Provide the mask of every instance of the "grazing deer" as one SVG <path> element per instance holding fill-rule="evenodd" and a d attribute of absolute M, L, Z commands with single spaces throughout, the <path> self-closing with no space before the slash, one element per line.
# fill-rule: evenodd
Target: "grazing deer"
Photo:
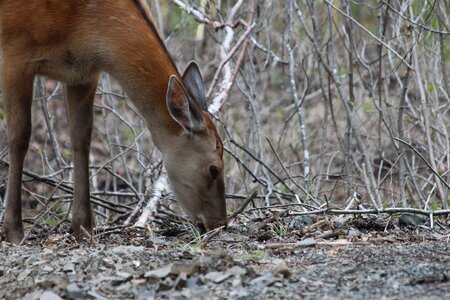
<path fill-rule="evenodd" d="M 172 190 L 177 200 L 202 232 L 226 225 L 226 209 L 224 187 L 222 142 L 208 113 L 203 81 L 197 64 L 193 62 L 188 65 L 184 73 L 180 76 L 154 25 L 144 0 L 32 0 L 26 1 L 0 0 L 0 19 L 3 60 L 2 72 L 4 100 L 8 130 L 10 164 L 8 179 L 5 216 L 3 226 L 6 242 L 19 243 L 24 237 L 21 210 L 21 188 L 24 157 L 28 148 L 31 131 L 31 113 L 33 80 L 36 75 L 43 75 L 65 83 L 68 107 L 69 125 L 74 161 L 74 193 L 72 217 L 72 229 L 77 240 L 82 241 L 85 229 L 90 235 L 93 231 L 93 219 L 90 202 L 88 161 L 93 120 L 93 104 L 100 71 L 104 71 L 116 78 L 129 96 L 149 127 L 155 144 L 161 151 Z"/>

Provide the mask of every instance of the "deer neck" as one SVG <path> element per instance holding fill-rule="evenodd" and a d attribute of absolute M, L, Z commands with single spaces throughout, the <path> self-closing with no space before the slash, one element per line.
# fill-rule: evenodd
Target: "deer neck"
<path fill-rule="evenodd" d="M 175 75 L 180 78 L 179 74 L 167 51 L 157 38 L 153 37 L 150 32 L 145 36 L 138 36 L 134 39 L 127 38 L 127 44 L 122 45 L 122 43 L 115 41 L 112 56 L 119 59 L 113 59 L 113 63 L 107 64 L 106 71 L 117 79 L 146 122 L 150 130 L 155 144 L 164 155 L 166 149 L 173 147 L 173 139 L 181 135 L 181 128 L 171 117 L 167 108 L 166 99 L 168 84 L 170 76 Z M 132 53 L 123 53 L 132 49 Z"/>

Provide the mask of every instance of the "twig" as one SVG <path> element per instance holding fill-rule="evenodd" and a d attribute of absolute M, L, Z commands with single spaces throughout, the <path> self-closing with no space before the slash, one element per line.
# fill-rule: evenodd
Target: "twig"
<path fill-rule="evenodd" d="M 407 89 L 408 91 L 409 80 L 411 73 L 411 69 L 408 68 L 403 79 L 403 88 L 399 106 L 397 125 L 398 134 L 400 139 L 403 140 L 404 135 L 403 122 L 403 116 L 405 108 L 406 97 Z M 405 151 L 403 145 L 399 145 L 398 150 L 400 159 L 399 166 L 399 174 L 400 192 L 400 196 L 404 207 L 406 207 L 406 200 L 405 185 L 406 181 L 405 174 L 405 161 L 406 163 Z"/>
<path fill-rule="evenodd" d="M 272 51 L 269 49 L 268 49 L 259 43 L 258 42 L 253 36 L 250 36 L 249 38 L 252 43 L 256 46 L 256 48 L 268 54 L 272 57 L 275 62 L 279 62 L 282 64 L 288 65 L 289 63 L 289 62 L 280 57 Z"/>
<path fill-rule="evenodd" d="M 167 179 L 165 175 L 161 175 L 154 183 L 152 187 L 146 187 L 147 191 L 151 191 L 151 197 L 146 205 L 143 210 L 141 215 L 134 225 L 136 227 L 145 227 L 145 225 L 148 221 L 148 219 L 153 217 L 157 210 L 157 207 L 163 193 L 167 191 L 168 187 L 168 183 Z"/>
<path fill-rule="evenodd" d="M 291 251 L 295 249 L 302 248 L 322 246 L 343 246 L 359 244 L 369 244 L 366 242 L 351 242 L 347 240 L 325 241 L 318 241 L 314 239 L 308 238 L 302 241 L 294 243 L 273 243 L 264 245 L 264 249 L 269 249 L 281 251 Z"/>
<path fill-rule="evenodd" d="M 68 193 L 73 194 L 73 188 L 68 185 L 55 180 L 38 175 L 30 171 L 23 170 L 23 174 L 33 179 L 38 181 L 43 182 L 54 187 L 56 187 L 61 190 Z M 117 213 L 123 213 L 125 212 L 115 207 L 123 208 L 127 210 L 131 210 L 130 206 L 118 203 L 114 203 L 93 195 L 91 193 L 91 199 L 93 203 Z M 0 165 L 2 165 L 9 168 L 9 163 L 3 160 L 0 160 Z"/>
<path fill-rule="evenodd" d="M 366 185 L 366 190 L 368 191 L 369 197 L 373 205 L 377 208 L 381 208 L 382 206 L 382 204 L 378 197 L 376 197 L 373 193 L 373 191 L 370 185 L 370 181 L 367 175 L 368 172 L 366 168 L 366 164 L 362 162 L 362 166 L 363 172 L 362 171 L 365 187 Z"/>
<path fill-rule="evenodd" d="M 231 139 L 228 141 L 230 142 L 245 152 L 253 159 L 266 168 L 270 174 L 271 174 L 283 185 L 293 194 L 295 195 L 295 193 L 290 186 L 287 185 L 279 176 L 276 172 L 265 163 L 258 158 L 250 151 L 243 146 L 237 143 L 235 140 Z"/>
<path fill-rule="evenodd" d="M 349 104 L 336 73 L 328 66 L 320 50 L 321 50 L 316 39 L 308 34 L 309 37 L 314 46 L 315 52 L 321 64 L 332 79 L 336 84 L 336 86 L 341 102 L 343 105 L 349 124 L 352 128 L 357 147 L 362 156 L 364 162 L 366 167 L 367 172 L 366 176 L 367 176 L 370 186 L 368 193 L 374 192 L 377 203 L 381 203 L 380 197 L 374 177 L 373 172 L 372 165 L 365 145 L 359 132 L 356 128 L 354 121 L 355 116 L 353 115 Z M 318 25 L 313 8 L 311 7 L 312 3 L 308 3 L 308 8 L 311 14 L 311 19 L 314 31 L 314 36 L 318 35 L 319 30 Z M 297 6 L 295 1 L 294 5 L 301 22 L 304 24 L 303 16 Z M 327 3 L 329 2 L 325 0 Z"/>
<path fill-rule="evenodd" d="M 216 21 L 213 21 L 203 13 L 199 10 L 192 6 L 190 6 L 184 2 L 180 0 L 169 0 L 173 3 L 179 7 L 187 12 L 187 13 L 193 15 L 196 20 L 197 21 L 201 23 L 210 25 L 214 28 L 219 28 L 223 27 L 223 24 Z"/>
<path fill-rule="evenodd" d="M 396 14 L 413 25 L 422 29 L 429 32 L 442 35 L 450 35 L 450 32 L 438 30 L 428 27 L 422 24 L 420 24 L 409 18 L 405 16 L 397 10 L 387 2 L 384 0 L 380 1 Z M 436 1 L 435 2 L 435 3 L 439 1 L 440 0 Z"/>
<path fill-rule="evenodd" d="M 353 22 L 360 28 L 371 36 L 371 37 L 384 46 L 396 56 L 408 67 L 414 70 L 410 64 L 397 52 L 393 49 L 387 44 L 380 39 L 371 32 L 356 20 L 347 14 L 337 7 L 331 2 L 328 0 L 322 0 L 327 3 L 343 16 L 350 19 Z"/>
<path fill-rule="evenodd" d="M 215 228 L 215 229 L 205 233 L 206 234 L 202 235 L 202 240 L 200 241 L 204 244 L 205 244 L 210 241 L 210 240 L 218 235 L 224 228 L 224 226 L 220 226 L 222 227 Z"/>
<path fill-rule="evenodd" d="M 257 191 L 254 191 L 242 204 L 229 218 L 229 219 L 233 219 L 239 214 L 243 212 L 247 206 L 257 195 Z"/>
<path fill-rule="evenodd" d="M 40 101 L 45 121 L 47 128 L 50 144 L 52 146 L 56 161 L 59 168 L 63 167 L 66 163 L 61 153 L 60 149 L 59 144 L 56 138 L 53 124 L 52 124 L 50 115 L 48 111 L 47 103 L 57 94 L 61 86 L 61 83 L 58 83 L 55 89 L 51 95 L 47 96 L 45 86 L 44 88 L 44 83 L 42 78 L 38 78 L 38 89 L 43 95 Z"/>
<path fill-rule="evenodd" d="M 236 43 L 232 49 L 223 57 L 219 65 L 212 81 L 209 89 L 207 93 L 207 98 L 211 97 L 213 89 L 217 82 L 219 78 L 220 73 L 226 65 L 236 52 L 247 39 L 255 25 L 251 24 Z M 221 90 L 218 95 L 213 98 L 212 102 L 208 108 L 208 111 L 212 114 L 217 113 L 222 105 L 234 81 L 235 77 L 230 72 L 229 76 L 225 75 L 221 85 Z M 240 65 L 236 65 L 236 69 L 240 67 Z"/>
<path fill-rule="evenodd" d="M 433 173 L 450 191 L 450 186 L 439 174 L 431 165 L 420 152 L 415 149 L 411 144 L 406 141 L 399 138 L 396 138 L 394 139 L 406 145 L 418 155 L 421 159 Z"/>
<path fill-rule="evenodd" d="M 327 208 L 325 209 L 321 209 L 313 211 L 294 213 L 289 213 L 288 216 L 309 215 L 313 215 L 322 214 L 327 215 L 327 214 L 331 215 L 350 214 L 360 215 L 365 214 L 387 214 L 408 213 L 419 214 L 428 216 L 432 215 L 433 216 L 439 216 L 450 215 L 450 210 L 442 210 L 432 211 L 414 208 L 392 207 L 394 208 L 372 209 L 353 210 L 331 209 Z"/>
<path fill-rule="evenodd" d="M 311 172 L 310 167 L 311 164 L 310 159 L 310 153 L 308 148 L 307 137 L 307 126 L 305 120 L 304 111 L 301 100 L 298 95 L 297 88 L 295 73 L 295 67 L 296 61 L 294 57 L 294 50 L 292 44 L 292 32 L 294 27 L 293 8 L 293 0 L 289 1 L 288 19 L 289 21 L 288 32 L 288 39 L 286 44 L 289 58 L 289 79 L 292 97 L 292 100 L 295 104 L 298 118 L 298 122 L 300 138 L 303 150 L 303 156 L 304 178 L 305 184 L 309 178 Z"/>

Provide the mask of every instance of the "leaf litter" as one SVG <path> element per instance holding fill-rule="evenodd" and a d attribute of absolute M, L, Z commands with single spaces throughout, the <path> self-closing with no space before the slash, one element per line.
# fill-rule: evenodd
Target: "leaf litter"
<path fill-rule="evenodd" d="M 388 222 L 378 217 L 356 217 L 340 222 L 324 217 L 304 218 L 291 217 L 267 220 L 236 220 L 227 231 L 220 232 L 204 242 L 190 232 L 181 230 L 179 236 L 167 236 L 139 228 L 124 228 L 112 231 L 82 245 L 77 245 L 65 227 L 47 237 L 45 232 L 37 232 L 21 246 L 2 243 L 0 249 L 0 298 L 7 299 L 179 299 L 376 299 L 384 298 L 441 299 L 450 298 L 450 251 L 448 230 L 445 226 L 439 230 L 430 230 L 415 220 L 408 223 L 410 218 L 403 218 L 401 222 Z"/>

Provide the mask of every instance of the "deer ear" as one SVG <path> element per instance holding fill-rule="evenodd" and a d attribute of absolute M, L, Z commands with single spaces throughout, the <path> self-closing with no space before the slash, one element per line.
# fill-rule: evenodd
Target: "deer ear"
<path fill-rule="evenodd" d="M 169 112 L 173 119 L 187 131 L 193 133 L 201 132 L 205 130 L 205 125 L 201 111 L 197 108 L 195 104 L 190 103 L 189 97 L 186 93 L 181 84 L 174 74 L 172 75 L 169 80 L 167 93 L 166 97 L 166 101 Z"/>
<path fill-rule="evenodd" d="M 205 92 L 204 84 L 200 70 L 196 62 L 192 60 L 187 66 L 182 76 L 182 80 L 189 94 L 192 96 L 193 100 L 197 102 L 202 109 L 202 110 L 207 111 L 207 104 Z"/>

